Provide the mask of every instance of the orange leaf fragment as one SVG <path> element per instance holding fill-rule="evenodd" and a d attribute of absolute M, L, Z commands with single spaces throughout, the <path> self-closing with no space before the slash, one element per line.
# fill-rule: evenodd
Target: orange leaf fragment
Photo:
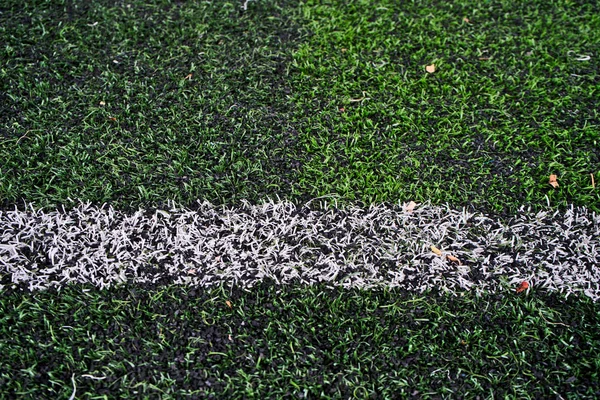
<path fill-rule="evenodd" d="M 431 248 L 432 252 L 439 256 L 442 256 L 442 254 L 441 250 L 436 247 L 432 245 Z"/>
<path fill-rule="evenodd" d="M 114 117 L 109 117 L 109 120 L 115 122 L 118 120 Z"/>
<path fill-rule="evenodd" d="M 549 184 L 555 188 L 558 188 L 559 186 L 558 182 L 557 181 L 557 175 L 551 174 L 549 178 Z"/>
<path fill-rule="evenodd" d="M 226 305 L 230 308 L 232 308 L 232 304 L 228 299 L 226 302 Z"/>
<path fill-rule="evenodd" d="M 524 291 L 529 288 L 529 283 L 526 281 L 524 281 L 517 287 L 516 292 L 516 293 L 520 293 Z"/>
<path fill-rule="evenodd" d="M 460 261 L 457 257 L 451 255 L 447 255 L 447 259 L 460 265 L 462 265 Z"/>
<path fill-rule="evenodd" d="M 190 80 L 192 78 L 193 74 L 191 73 L 187 75 L 184 79 L 185 80 Z"/>
<path fill-rule="evenodd" d="M 428 73 L 432 73 L 435 72 L 436 69 L 435 64 L 430 64 L 432 65 L 428 65 L 426 66 L 426 70 Z"/>

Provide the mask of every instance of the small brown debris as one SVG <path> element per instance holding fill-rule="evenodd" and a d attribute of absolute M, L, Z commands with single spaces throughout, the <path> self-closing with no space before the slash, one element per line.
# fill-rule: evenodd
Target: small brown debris
<path fill-rule="evenodd" d="M 231 308 L 232 308 L 232 303 L 228 300 L 225 302 L 228 307 Z"/>
<path fill-rule="evenodd" d="M 557 175 L 551 174 L 549 178 L 549 184 L 554 188 L 558 188 L 559 186 L 559 185 L 557 181 Z"/>
<path fill-rule="evenodd" d="M 516 293 L 520 293 L 524 291 L 529 288 L 529 283 L 527 281 L 523 281 L 518 287 L 516 290 Z"/>
<path fill-rule="evenodd" d="M 590 173 L 591 181 L 592 188 L 595 189 L 595 185 L 594 174 L 592 173 Z"/>
<path fill-rule="evenodd" d="M 191 79 L 193 75 L 192 73 L 188 74 L 184 79 L 185 80 L 191 80 Z"/>
<path fill-rule="evenodd" d="M 436 67 L 435 64 L 430 64 L 432 65 L 427 65 L 426 67 L 426 71 L 429 73 L 434 73 L 436 71 Z"/>
<path fill-rule="evenodd" d="M 460 261 L 457 257 L 451 255 L 447 255 L 447 259 L 450 261 L 457 263 L 458 265 L 462 265 Z"/>

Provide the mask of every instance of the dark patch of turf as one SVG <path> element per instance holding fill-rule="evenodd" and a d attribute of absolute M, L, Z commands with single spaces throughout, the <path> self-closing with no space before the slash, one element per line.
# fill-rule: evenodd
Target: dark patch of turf
<path fill-rule="evenodd" d="M 563 297 L 534 290 L 527 295 L 510 292 L 479 297 L 469 294 L 459 297 L 430 294 L 411 294 L 398 290 L 366 292 L 320 287 L 281 287 L 265 284 L 250 291 L 229 288 L 195 289 L 178 287 L 128 286 L 101 291 L 72 286 L 33 294 L 10 290 L 0 296 L 1 317 L 0 376 L 4 393 L 20 396 L 66 398 L 73 392 L 71 377 L 75 376 L 77 396 L 178 397 L 189 395 L 220 398 L 315 398 L 373 398 L 408 397 L 429 398 L 476 397 L 547 398 L 556 396 L 590 398 L 599 396 L 600 308 L 589 300 Z"/>
<path fill-rule="evenodd" d="M 295 42 L 301 35 L 298 25 L 290 16 L 284 3 L 263 2 L 244 13 L 237 4 L 221 2 L 176 3 L 156 1 L 152 2 L 98 2 L 82 4 L 67 2 L 63 6 L 42 2 L 3 4 L 1 36 L 7 43 L 0 57 L 6 64 L 1 82 L 9 100 L 6 105 L 8 119 L 2 124 L 3 158 L 0 191 L 5 206 L 23 198 L 41 205 L 69 203 L 68 198 L 79 198 L 99 202 L 109 201 L 117 206 L 163 204 L 168 198 L 188 203 L 200 198 L 220 202 L 235 202 L 242 198 L 257 200 L 273 193 L 289 194 L 289 186 L 285 182 L 293 179 L 295 162 L 284 150 L 294 142 L 286 97 L 290 90 L 284 74 Z"/>

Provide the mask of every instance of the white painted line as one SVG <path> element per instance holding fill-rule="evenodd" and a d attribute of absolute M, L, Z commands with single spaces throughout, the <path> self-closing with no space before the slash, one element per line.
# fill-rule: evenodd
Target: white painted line
<path fill-rule="evenodd" d="M 83 203 L 71 210 L 44 212 L 28 207 L 26 211 L 0 211 L 0 289 L 8 285 L 23 284 L 30 290 L 40 290 L 73 282 L 90 283 L 100 288 L 127 282 L 160 282 L 201 286 L 211 286 L 224 283 L 250 287 L 266 278 L 281 284 L 312 284 L 320 282 L 332 286 L 368 288 L 399 287 L 418 292 L 436 288 L 456 294 L 466 290 L 481 292 L 504 290 L 525 280 L 532 286 L 567 294 L 582 293 L 596 301 L 600 298 L 600 216 L 583 208 L 572 207 L 563 213 L 540 212 L 536 214 L 523 211 L 505 222 L 463 210 L 422 205 L 410 210 L 412 205 L 333 208 L 297 206 L 289 202 L 269 202 L 259 205 L 244 204 L 236 209 L 213 206 L 206 202 L 198 204 L 198 210 L 185 209 L 170 203 L 169 210 L 139 211 L 127 214 L 107 206 L 97 207 Z"/>

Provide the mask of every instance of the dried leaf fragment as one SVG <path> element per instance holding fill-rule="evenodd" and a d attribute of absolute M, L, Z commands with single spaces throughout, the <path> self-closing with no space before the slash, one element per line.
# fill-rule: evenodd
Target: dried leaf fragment
<path fill-rule="evenodd" d="M 232 308 L 232 303 L 228 300 L 225 302 L 228 307 L 231 308 Z"/>
<path fill-rule="evenodd" d="M 551 174 L 549 178 L 549 184 L 555 188 L 558 188 L 559 186 L 558 182 L 557 181 L 557 175 Z"/>
<path fill-rule="evenodd" d="M 466 17 L 464 17 L 463 20 L 465 23 L 470 23 L 470 20 Z"/>
<path fill-rule="evenodd" d="M 462 264 L 458 258 L 454 256 L 450 255 L 447 255 L 447 258 L 449 261 L 457 263 L 458 265 L 462 265 Z"/>
<path fill-rule="evenodd" d="M 191 80 L 191 79 L 193 75 L 192 73 L 188 74 L 184 79 L 185 80 Z"/>
<path fill-rule="evenodd" d="M 441 250 L 436 247 L 432 245 L 431 248 L 432 252 L 439 256 L 442 256 L 442 254 Z"/>
<path fill-rule="evenodd" d="M 516 292 L 516 293 L 520 293 L 524 291 L 529 288 L 529 283 L 526 281 L 524 281 L 517 287 Z"/>
<path fill-rule="evenodd" d="M 428 73 L 432 73 L 435 72 L 436 69 L 435 64 L 430 64 L 432 65 L 428 65 L 426 66 L 426 70 Z"/>
<path fill-rule="evenodd" d="M 595 189 L 595 185 L 594 174 L 592 173 L 590 173 L 591 179 L 591 184 L 593 189 Z"/>
<path fill-rule="evenodd" d="M 405 212 L 412 212 L 416 206 L 417 205 L 414 201 L 410 201 L 406 206 L 405 208 Z"/>

